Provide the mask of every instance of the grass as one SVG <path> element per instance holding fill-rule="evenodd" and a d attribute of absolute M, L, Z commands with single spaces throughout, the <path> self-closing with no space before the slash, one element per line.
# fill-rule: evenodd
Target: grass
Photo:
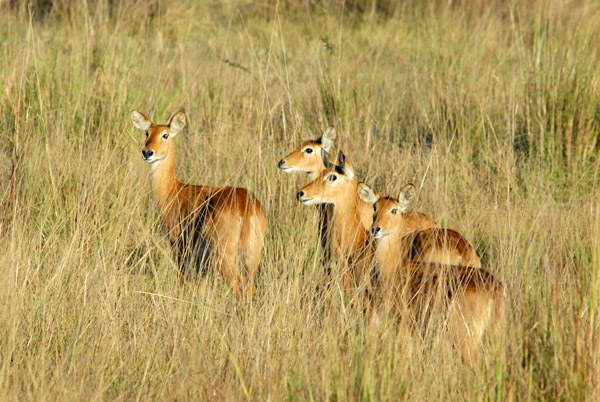
<path fill-rule="evenodd" d="M 600 206 L 599 132 L 600 128 L 600 8 L 594 1 L 484 2 L 416 3 L 397 6 L 392 2 L 256 2 L 127 1 L 71 2 L 64 0 L 47 9 L 5 3 L 0 10 L 0 131 L 0 395 L 7 399 L 32 400 L 132 399 L 447 400 L 597 400 L 600 396 L 599 378 Z M 436 333 L 414 334 L 388 320 L 374 333 L 335 288 L 317 294 L 325 279 L 320 263 L 315 209 L 298 205 L 293 195 L 308 179 L 279 173 L 275 163 L 303 140 L 316 138 L 329 123 L 335 125 L 342 146 L 361 178 L 385 195 L 395 195 L 406 182 L 413 181 L 420 191 L 416 208 L 466 236 L 474 244 L 485 266 L 507 285 L 510 302 L 503 329 L 490 338 L 481 371 L 473 372 L 462 364 Z M 250 310 L 239 306 L 219 275 L 212 275 L 208 293 L 200 296 L 192 282 L 179 287 L 168 243 L 162 235 L 145 165 L 140 154 L 143 137 L 130 123 L 129 110 L 140 109 L 161 123 L 183 106 L 192 124 L 177 140 L 179 176 L 197 184 L 245 186 L 256 193 L 268 215 L 269 229 L 255 303 Z"/>

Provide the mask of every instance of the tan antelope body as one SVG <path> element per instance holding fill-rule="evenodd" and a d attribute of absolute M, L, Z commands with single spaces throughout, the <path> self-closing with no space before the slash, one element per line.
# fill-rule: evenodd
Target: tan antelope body
<path fill-rule="evenodd" d="M 144 160 L 150 164 L 151 178 L 153 192 L 158 204 L 162 226 L 168 235 L 180 268 L 180 276 L 185 273 L 186 266 L 197 267 L 201 272 L 203 282 L 207 266 L 214 263 L 241 302 L 244 298 L 244 293 L 250 301 L 254 294 L 254 280 L 259 268 L 265 233 L 267 228 L 267 219 L 259 202 L 253 194 L 246 189 L 229 187 L 216 188 L 183 183 L 177 178 L 175 168 L 175 149 L 172 138 L 183 129 L 187 122 L 184 112 L 179 112 L 172 116 L 168 125 L 155 125 L 140 112 L 134 111 L 131 116 L 136 128 L 145 131 L 147 137 L 143 151 Z M 247 278 L 245 281 L 237 267 L 238 261 L 247 267 Z"/>
<path fill-rule="evenodd" d="M 334 143 L 336 136 L 334 129 L 330 127 L 325 131 L 320 139 L 304 142 L 299 147 L 279 161 L 278 166 L 285 173 L 300 172 L 308 174 L 309 178 L 313 180 L 323 173 L 326 169 L 333 166 L 329 161 L 329 153 Z M 320 243 L 324 253 L 323 261 L 326 265 L 330 258 L 328 243 L 330 236 L 328 232 L 333 214 L 333 204 L 329 203 L 317 204 L 319 211 L 319 227 Z M 417 230 L 425 229 L 438 226 L 429 216 L 416 212 L 408 212 L 405 219 L 406 225 L 406 233 Z M 361 226 L 368 231 L 371 227 L 373 219 L 373 205 L 359 198 L 356 204 L 356 209 L 361 222 Z M 359 187 L 364 183 L 358 183 Z"/>
<path fill-rule="evenodd" d="M 369 232 L 372 224 L 374 209 L 371 203 L 363 200 L 359 193 L 368 188 L 370 197 L 378 198 L 377 194 L 365 184 L 357 182 L 351 164 L 347 163 L 341 150 L 338 156 L 338 165 L 332 165 L 327 159 L 327 155 L 323 155 L 324 165 L 330 166 L 309 184 L 300 190 L 297 196 L 299 201 L 306 205 L 327 203 L 333 206 L 331 229 L 328 234 L 334 253 L 334 260 L 342 269 L 341 273 L 342 283 L 349 287 L 351 283 L 356 284 L 363 279 L 363 272 L 370 263 L 374 247 L 371 243 Z M 437 226 L 434 220 L 423 214 L 416 212 L 406 213 L 404 232 L 408 233 L 413 231 Z"/>
<path fill-rule="evenodd" d="M 489 272 L 479 268 L 408 261 L 398 267 L 392 279 L 391 290 L 388 295 L 392 306 L 392 310 L 416 329 L 423 329 L 431 324 L 431 319 L 436 319 L 448 333 L 455 347 L 460 350 L 463 360 L 475 369 L 481 353 L 485 331 L 499 322 L 503 313 L 504 297 L 504 286 Z"/>
<path fill-rule="evenodd" d="M 405 263 L 409 261 L 468 266 L 480 268 L 481 263 L 473 248 L 465 238 L 454 230 L 431 227 L 414 230 L 414 218 L 407 219 L 409 213 L 405 212 L 415 196 L 415 187 L 410 184 L 402 188 L 398 199 L 387 197 L 376 197 L 367 185 L 362 185 L 359 194 L 363 200 L 373 203 L 374 209 L 373 224 L 371 228 L 371 234 L 376 240 L 377 244 L 376 251 L 378 271 L 382 276 L 384 283 L 388 283 L 397 268 L 399 262 Z"/>
<path fill-rule="evenodd" d="M 327 168 L 310 183 L 297 192 L 297 198 L 303 205 L 328 204 L 333 205 L 333 213 L 331 219 L 331 226 L 328 234 L 333 253 L 333 262 L 336 267 L 335 275 L 339 279 L 343 289 L 350 290 L 363 282 L 372 257 L 372 248 L 369 233 L 361 217 L 361 204 L 365 204 L 358 197 L 358 184 L 351 166 L 345 160 L 344 155 L 340 152 L 338 165 Z"/>
<path fill-rule="evenodd" d="M 405 219 L 406 209 L 414 198 L 415 192 L 414 186 L 410 184 L 402 189 L 398 199 L 376 197 L 365 184 L 358 192 L 363 199 L 374 203 L 374 219 L 371 234 L 376 241 L 374 256 L 376 272 L 381 277 L 378 289 L 382 290 L 384 304 L 405 318 L 409 316 L 412 323 L 422 327 L 436 311 L 440 313 L 454 343 L 461 351 L 463 360 L 473 366 L 479 359 L 484 332 L 492 323 L 497 322 L 501 314 L 504 296 L 504 286 L 495 279 L 491 273 L 481 269 L 481 263 L 473 248 L 463 236 L 451 229 L 430 228 L 415 232 Z"/>

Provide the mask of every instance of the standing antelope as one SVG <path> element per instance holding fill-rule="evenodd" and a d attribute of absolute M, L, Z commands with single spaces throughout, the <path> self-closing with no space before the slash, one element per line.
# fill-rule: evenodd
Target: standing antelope
<path fill-rule="evenodd" d="M 303 143 L 294 151 L 279 161 L 278 166 L 282 171 L 287 173 L 294 172 L 302 172 L 307 173 L 310 179 L 313 180 L 324 172 L 326 168 L 333 166 L 329 159 L 329 152 L 334 144 L 336 137 L 335 129 L 331 127 L 325 131 L 320 139 L 312 141 L 307 141 Z M 319 211 L 319 226 L 320 242 L 325 254 L 324 262 L 326 263 L 329 258 L 327 245 L 329 236 L 327 232 L 333 215 L 333 204 L 329 203 L 318 203 Z M 420 230 L 432 227 L 438 227 L 434 220 L 423 214 L 415 212 L 406 213 L 406 228 L 407 232 L 414 230 Z M 356 204 L 362 227 L 370 231 L 373 219 L 373 210 L 372 203 L 366 202 L 359 198 Z M 373 195 L 377 197 L 376 193 L 367 186 Z M 358 183 L 359 187 L 364 183 Z"/>
<path fill-rule="evenodd" d="M 340 265 L 342 282 L 346 287 L 351 283 L 357 284 L 362 277 L 363 271 L 370 261 L 370 257 L 365 257 L 366 250 L 372 248 L 369 244 L 370 239 L 369 232 L 372 224 L 374 211 L 372 204 L 361 199 L 359 195 L 359 189 L 368 189 L 370 197 L 377 197 L 376 193 L 365 184 L 357 182 L 351 164 L 346 162 L 344 154 L 340 151 L 338 155 L 338 165 L 331 165 L 324 154 L 325 164 L 330 166 L 309 184 L 300 190 L 297 194 L 297 199 L 305 205 L 320 204 L 333 204 L 333 209 L 331 230 L 328 234 L 334 253 L 334 262 Z M 416 212 L 406 213 L 406 232 L 426 228 L 437 227 L 436 223 L 426 215 Z M 365 209 L 368 213 L 369 223 L 365 225 Z M 353 268 L 357 261 L 362 261 L 358 268 Z"/>
<path fill-rule="evenodd" d="M 352 166 L 346 162 L 344 154 L 340 151 L 338 158 L 338 165 L 327 168 L 310 183 L 298 191 L 297 198 L 303 205 L 328 204 L 333 204 L 333 213 L 331 219 L 331 227 L 328 233 L 329 240 L 333 250 L 333 261 L 339 272 L 335 273 L 341 284 L 343 289 L 348 290 L 359 285 L 363 280 L 371 260 L 369 232 L 362 221 L 360 210 L 362 202 L 357 193 L 358 185 Z"/>
<path fill-rule="evenodd" d="M 414 185 L 408 184 L 401 189 L 398 199 L 387 197 L 380 198 L 365 184 L 360 184 L 359 195 L 364 201 L 372 204 L 374 209 L 374 219 L 370 234 L 376 239 L 377 245 L 376 250 L 378 269 L 382 276 L 384 283 L 388 283 L 397 267 L 399 261 L 405 263 L 409 260 L 454 265 L 471 266 L 477 268 L 481 268 L 481 262 L 473 248 L 465 238 L 457 232 L 451 229 L 429 228 L 422 230 L 415 230 L 413 223 L 414 219 L 407 220 L 410 213 L 406 211 L 415 197 L 416 191 Z"/>
<path fill-rule="evenodd" d="M 442 323 L 443 329 L 447 330 L 455 347 L 460 350 L 463 361 L 475 369 L 480 357 L 485 333 L 492 325 L 496 326 L 502 317 L 505 294 L 504 286 L 489 271 L 479 268 L 410 261 L 400 264 L 392 279 L 391 290 L 388 294 L 386 302 L 391 302 L 394 311 L 416 329 L 422 328 L 433 323 Z"/>
<path fill-rule="evenodd" d="M 254 282 L 259 266 L 267 224 L 265 213 L 256 197 L 246 189 L 229 187 L 214 188 L 183 183 L 177 178 L 175 168 L 175 147 L 172 139 L 185 127 L 187 120 L 183 112 L 174 113 L 167 125 L 155 125 L 140 112 L 132 111 L 131 117 L 135 127 L 145 132 L 146 138 L 145 145 L 142 151 L 143 159 L 150 165 L 151 179 L 154 196 L 158 204 L 162 226 L 167 233 L 175 254 L 180 270 L 179 274 L 182 279 L 187 265 L 198 267 L 202 276 L 201 281 L 205 283 L 206 266 L 209 262 L 217 265 L 221 273 L 241 302 L 246 294 L 248 300 L 252 300 L 255 289 Z M 236 265 L 238 260 L 246 264 L 248 280 L 244 281 Z"/>
<path fill-rule="evenodd" d="M 362 183 L 358 193 L 364 201 L 373 203 L 375 212 L 371 234 L 375 241 L 374 261 L 382 280 L 378 287 L 383 289 L 384 305 L 390 306 L 403 317 L 410 317 L 413 324 L 420 325 L 428 322 L 434 311 L 440 312 L 454 343 L 460 350 L 464 361 L 473 368 L 479 359 L 484 332 L 493 323 L 497 323 L 501 315 L 504 297 L 504 287 L 487 271 L 481 269 L 481 262 L 469 242 L 457 232 L 449 229 L 431 228 L 415 232 L 406 219 L 406 210 L 414 198 L 416 192 L 412 183 L 403 187 L 397 199 L 377 197 L 369 187 Z"/>
<path fill-rule="evenodd" d="M 432 315 L 432 311 L 440 312 L 455 346 L 459 347 L 463 360 L 473 367 L 479 359 L 484 331 L 493 323 L 497 323 L 501 315 L 504 297 L 504 286 L 495 279 L 491 273 L 481 269 L 481 263 L 472 246 L 458 232 L 449 229 L 431 228 L 416 232 L 406 225 L 406 211 L 415 196 L 415 187 L 409 184 L 400 191 L 398 199 L 378 198 L 367 185 L 361 185 L 359 192 L 362 199 L 374 205 L 374 221 L 370 232 L 376 242 L 374 256 L 374 261 L 381 278 L 379 286 L 383 291 L 384 305 L 390 306 L 404 317 L 409 317 L 417 325 L 427 323 Z"/>

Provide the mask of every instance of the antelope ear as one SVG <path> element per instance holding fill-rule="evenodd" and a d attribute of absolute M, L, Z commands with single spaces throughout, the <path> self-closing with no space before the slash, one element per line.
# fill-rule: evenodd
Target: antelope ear
<path fill-rule="evenodd" d="M 328 154 L 326 150 L 322 148 L 321 149 L 321 154 L 323 163 L 326 169 L 332 166 L 332 164 L 329 160 Z"/>
<path fill-rule="evenodd" d="M 148 119 L 141 113 L 135 110 L 131 112 L 131 118 L 135 127 L 140 130 L 145 131 L 152 125 L 152 122 Z"/>
<path fill-rule="evenodd" d="M 411 183 L 409 183 L 402 188 L 399 194 L 398 198 L 401 210 L 404 212 L 409 206 L 415 198 L 416 194 L 416 190 L 415 186 Z"/>
<path fill-rule="evenodd" d="M 334 143 L 336 138 L 336 133 L 334 128 L 333 127 L 329 127 L 323 134 L 321 138 L 321 142 L 322 148 L 323 149 L 328 152 L 330 150 Z"/>
<path fill-rule="evenodd" d="M 369 186 L 365 183 L 359 183 L 358 186 L 358 194 L 361 199 L 365 202 L 371 204 L 375 204 L 378 200 L 380 198 L 378 194 Z"/>
<path fill-rule="evenodd" d="M 345 156 L 342 151 L 343 150 L 339 150 L 338 155 L 338 166 L 343 170 L 345 166 Z"/>
<path fill-rule="evenodd" d="M 180 111 L 176 113 L 170 118 L 168 125 L 172 136 L 176 135 L 179 132 L 184 128 L 187 123 L 187 119 L 185 113 L 182 111 Z"/>
<path fill-rule="evenodd" d="M 346 178 L 348 180 L 352 180 L 354 177 L 354 171 L 352 165 L 348 162 L 346 162 L 346 160 L 345 156 L 341 150 L 340 150 L 338 154 L 338 165 L 341 170 Z"/>

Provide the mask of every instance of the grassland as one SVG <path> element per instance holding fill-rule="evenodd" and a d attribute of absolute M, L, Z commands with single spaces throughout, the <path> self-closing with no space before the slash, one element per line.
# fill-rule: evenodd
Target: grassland
<path fill-rule="evenodd" d="M 3 399 L 36 400 L 209 400 L 462 400 L 598 400 L 600 396 L 600 159 L 600 5 L 592 0 L 516 2 L 406 2 L 309 2 L 113 1 L 85 2 L 56 0 L 51 8 L 5 3 L 0 10 L 0 390 Z M 308 179 L 279 173 L 275 163 L 303 140 L 315 138 L 330 123 L 336 127 L 342 146 L 361 178 L 383 194 L 394 195 L 410 180 L 420 189 L 416 208 L 470 238 L 485 264 L 508 287 L 508 313 L 502 328 L 488 340 L 481 370 L 474 372 L 464 366 L 436 331 L 416 335 L 386 320 L 374 332 L 334 287 L 320 295 L 314 290 L 325 281 L 316 232 L 316 209 L 300 206 L 292 195 Z M 184 106 L 191 125 L 177 140 L 179 177 L 198 184 L 247 186 L 259 197 L 270 220 L 255 304 L 249 309 L 239 306 L 219 275 L 213 274 L 206 294 L 200 295 L 192 282 L 178 287 L 175 265 L 162 232 L 140 149 L 143 139 L 129 121 L 129 110 L 140 109 L 160 123 Z"/>

